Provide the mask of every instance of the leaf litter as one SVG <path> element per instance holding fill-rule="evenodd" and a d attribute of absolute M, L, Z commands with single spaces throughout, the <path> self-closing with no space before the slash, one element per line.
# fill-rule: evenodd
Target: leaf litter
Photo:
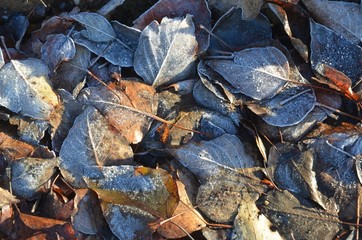
<path fill-rule="evenodd" d="M 151 8 L 145 3 L 137 4 L 144 14 L 136 14 L 126 1 L 111 3 L 118 7 L 112 11 L 100 2 L 86 7 L 76 1 L 60 6 L 51 3 L 35 8 L 33 12 L 15 13 L 6 17 L 0 27 L 2 42 L 0 59 L 0 239 L 52 238 L 159 239 L 333 239 L 343 235 L 358 238 L 361 212 L 360 185 L 362 181 L 361 100 L 362 60 L 360 23 L 362 7 L 358 3 L 318 0 L 286 1 L 251 1 L 159 0 Z M 128 21 L 118 14 L 118 10 L 127 11 Z M 131 20 L 134 26 L 124 25 Z"/>

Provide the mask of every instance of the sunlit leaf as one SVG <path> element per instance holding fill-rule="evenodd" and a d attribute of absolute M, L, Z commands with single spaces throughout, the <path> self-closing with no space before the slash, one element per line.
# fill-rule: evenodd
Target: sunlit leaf
<path fill-rule="evenodd" d="M 220 74 L 235 88 L 234 92 L 239 92 L 258 100 L 274 97 L 286 83 L 286 80 L 289 76 L 289 64 L 287 59 L 281 51 L 274 47 L 265 47 L 263 48 L 251 48 L 238 52 L 234 52 L 235 56 L 234 60 L 209 60 L 205 63 Z"/>
<path fill-rule="evenodd" d="M 147 116 L 147 114 L 157 114 L 157 95 L 154 88 L 145 84 L 139 82 L 123 80 L 121 82 L 113 85 L 114 90 L 112 91 L 104 86 L 87 88 L 83 93 L 86 103 L 95 107 L 107 120 L 115 128 L 122 133 L 129 143 L 139 143 L 147 132 L 153 119 Z"/>
<path fill-rule="evenodd" d="M 246 151 L 244 146 L 240 140 L 234 135 L 225 134 L 210 141 L 202 141 L 198 143 L 192 142 L 177 148 L 170 148 L 168 149 L 176 158 L 184 166 L 193 172 L 202 183 L 212 176 L 223 174 L 225 170 L 236 172 L 240 169 L 254 166 L 254 162 L 250 155 Z"/>
<path fill-rule="evenodd" d="M 188 14 L 193 15 L 194 19 L 195 29 L 195 33 L 199 46 L 199 51 L 204 51 L 207 49 L 209 42 L 209 37 L 207 32 L 201 29 L 201 25 L 207 29 L 211 29 L 211 14 L 206 1 L 204 0 L 193 0 L 189 1 L 177 0 L 163 0 L 159 1 L 149 9 L 145 12 L 133 22 L 135 27 L 142 30 L 149 24 L 154 20 L 161 22 L 162 18 L 165 17 L 173 18 L 178 17 L 183 17 Z"/>
<path fill-rule="evenodd" d="M 58 103 L 58 98 L 52 89 L 51 85 L 49 84 L 48 77 L 49 71 L 46 65 L 41 60 L 35 59 L 27 59 L 25 60 L 12 60 L 3 67 L 0 71 L 0 104 L 12 111 L 18 113 L 38 119 L 44 119 L 48 118 L 50 114 Z"/>
<path fill-rule="evenodd" d="M 133 154 L 132 150 L 124 138 L 113 128 L 109 125 L 104 117 L 93 107 L 89 106 L 78 116 L 69 132 L 67 137 L 64 141 L 59 154 L 59 166 L 62 174 L 73 187 L 79 188 L 87 186 L 83 180 L 84 168 L 87 166 L 96 166 L 101 167 L 105 165 L 115 165 L 126 164 L 132 162 Z"/>
<path fill-rule="evenodd" d="M 134 66 L 135 70 L 143 79 L 147 83 L 156 87 L 167 84 L 170 84 L 185 79 L 192 74 L 195 67 L 195 63 L 198 45 L 195 36 L 195 27 L 192 21 L 192 15 L 188 15 L 184 18 L 178 18 L 170 19 L 165 16 L 159 25 L 156 21 L 151 22 L 141 33 L 139 44 L 135 53 L 135 59 Z"/>
<path fill-rule="evenodd" d="M 98 195 L 102 202 L 124 205 L 140 208 L 144 211 L 151 213 L 152 215 L 166 218 L 166 217 L 171 215 L 177 206 L 179 198 L 177 191 L 177 186 L 171 175 L 164 170 L 160 169 L 153 169 L 144 167 L 124 166 L 110 166 L 101 168 L 95 167 L 89 167 L 85 169 L 84 178 L 90 188 L 94 190 Z"/>
<path fill-rule="evenodd" d="M 7 205 L 15 204 L 19 202 L 20 201 L 8 191 L 0 187 L 0 208 L 2 208 Z"/>
<path fill-rule="evenodd" d="M 11 162 L 11 170 L 12 188 L 15 195 L 23 198 L 30 199 L 34 196 L 37 191 L 42 185 L 48 181 L 55 171 L 54 167 L 56 166 L 56 158 L 49 159 L 31 158 L 25 158 Z"/>

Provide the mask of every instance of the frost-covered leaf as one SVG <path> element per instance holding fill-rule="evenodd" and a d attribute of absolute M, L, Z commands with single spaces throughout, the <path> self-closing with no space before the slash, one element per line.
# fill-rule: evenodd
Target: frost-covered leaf
<path fill-rule="evenodd" d="M 325 201 L 326 197 L 321 194 L 318 190 L 317 180 L 315 171 L 313 171 L 313 166 L 315 164 L 315 158 L 314 151 L 312 150 L 303 151 L 295 145 L 286 143 L 278 145 L 271 149 L 268 160 L 268 166 L 273 166 L 272 174 L 271 175 L 273 180 L 278 187 L 298 195 L 300 197 L 308 198 L 319 204 L 324 209 L 326 209 Z"/>
<path fill-rule="evenodd" d="M 313 109 L 315 105 L 316 100 L 312 90 L 308 88 L 304 87 L 287 87 L 287 88 L 275 96 L 271 100 L 262 101 L 260 105 L 262 106 L 265 111 L 265 113 L 261 115 L 264 121 L 271 125 L 281 127 L 291 126 L 297 124 L 303 120 Z"/>
<path fill-rule="evenodd" d="M 46 41 L 42 47 L 41 50 L 41 54 L 42 54 L 41 58 L 48 66 L 51 71 L 55 71 L 61 62 L 66 61 L 68 61 L 74 57 L 76 53 L 76 49 L 73 40 L 69 37 L 62 34 L 57 34 L 55 35 L 51 35 L 47 37 Z"/>
<path fill-rule="evenodd" d="M 19 116 L 12 116 L 14 117 L 10 117 L 9 122 L 10 124 L 19 126 L 18 127 L 18 134 L 22 140 L 31 143 L 35 145 L 38 145 L 41 139 L 43 139 L 45 132 L 49 127 L 49 123 L 48 121 L 40 120 L 34 120 L 27 118 Z"/>
<path fill-rule="evenodd" d="M 304 205 L 307 203 L 302 199 L 298 199 L 287 191 L 273 191 L 258 200 L 258 208 L 261 208 L 261 212 L 267 217 L 278 230 L 278 231 L 283 238 L 288 238 L 292 235 L 297 239 L 333 239 L 340 229 L 339 219 L 332 214 L 309 205 Z"/>
<path fill-rule="evenodd" d="M 75 229 L 83 233 L 91 235 L 101 235 L 101 230 L 106 224 L 105 220 L 104 220 L 102 212 L 97 195 L 92 191 L 88 189 L 80 189 L 75 191 L 76 195 L 74 201 L 74 213 L 72 216 L 72 223 Z"/>
<path fill-rule="evenodd" d="M 77 117 L 65 140 L 64 141 L 59 154 L 59 167 L 63 175 L 72 186 L 77 188 L 81 188 L 86 186 L 83 180 L 84 168 L 87 166 L 96 166 L 101 167 L 107 165 L 117 165 L 130 163 L 133 157 L 133 153 L 131 148 L 126 141 L 123 136 L 119 134 L 116 130 L 109 125 L 104 117 L 93 107 L 89 106 Z"/>
<path fill-rule="evenodd" d="M 57 90 L 61 100 L 60 105 L 52 115 L 49 121 L 51 125 L 51 131 L 50 131 L 52 138 L 52 147 L 55 152 L 59 152 L 62 144 L 74 122 L 75 118 L 82 112 L 83 108 L 83 104 L 75 99 L 73 97 L 70 93 L 63 89 Z"/>
<path fill-rule="evenodd" d="M 317 71 L 317 66 L 322 63 L 332 67 L 348 76 L 352 81 L 353 83 L 357 82 L 362 74 L 361 61 L 362 63 L 362 48 L 324 26 L 314 22 L 315 21 L 311 21 L 310 25 L 311 29 L 311 61 L 312 69 Z"/>
<path fill-rule="evenodd" d="M 194 19 L 195 29 L 196 27 L 195 33 L 199 46 L 199 51 L 204 51 L 207 49 L 209 42 L 209 36 L 207 32 L 201 29 L 200 25 L 208 29 L 211 29 L 211 13 L 205 0 L 191 0 L 187 1 L 181 0 L 160 0 L 158 2 L 145 12 L 133 22 L 135 27 L 142 30 L 149 24 L 154 20 L 161 22 L 162 18 L 165 17 L 173 18 L 178 17 L 183 17 L 188 14 L 193 15 Z"/>
<path fill-rule="evenodd" d="M 79 94 L 77 92 L 73 93 L 80 84 L 81 86 L 84 81 L 87 75 L 86 68 L 87 70 L 90 64 L 91 54 L 89 50 L 79 45 L 76 45 L 76 52 L 75 56 L 71 60 L 67 62 L 63 62 L 60 64 L 56 75 L 52 76 L 51 80 L 53 84 L 55 89 L 64 89 L 75 95 Z"/>
<path fill-rule="evenodd" d="M 193 74 L 193 70 L 194 70 L 198 44 L 195 37 L 195 27 L 192 21 L 192 15 L 188 15 L 184 18 L 178 18 L 170 19 L 166 17 L 162 19 L 161 23 L 159 24 L 155 21 L 151 22 L 141 33 L 139 44 L 135 53 L 134 67 L 137 74 L 141 76 L 145 82 L 156 87 L 163 85 L 170 84 L 184 79 Z"/>
<path fill-rule="evenodd" d="M 157 114 L 157 95 L 154 88 L 145 84 L 134 81 L 121 80 L 121 82 L 110 86 L 113 88 L 113 92 L 103 86 L 87 88 L 83 93 L 86 104 L 93 105 L 107 120 L 114 127 L 126 138 L 129 143 L 139 143 L 148 131 L 153 118 L 148 117 L 147 114 Z"/>
<path fill-rule="evenodd" d="M 94 42 L 106 42 L 114 40 L 116 36 L 115 32 L 112 26 L 108 21 L 107 19 L 100 15 L 96 13 L 84 12 L 83 12 L 70 16 L 78 22 L 86 27 L 86 31 L 82 31 L 83 36 Z"/>
<path fill-rule="evenodd" d="M 117 65 L 124 67 L 129 67 L 133 66 L 134 58 L 134 53 L 137 47 L 140 34 L 140 31 L 122 24 L 116 21 L 112 21 L 111 23 L 117 37 L 112 40 L 107 42 L 99 42 L 93 41 L 84 36 L 79 32 L 73 35 L 74 41 L 78 44 L 84 46 L 92 52 L 104 58 L 112 64 Z"/>
<path fill-rule="evenodd" d="M 254 166 L 254 162 L 250 155 L 247 153 L 245 148 L 241 141 L 234 135 L 225 134 L 210 141 L 192 142 L 177 148 L 169 148 L 168 151 L 184 166 L 193 172 L 200 181 L 200 182 L 204 182 L 212 176 L 223 174 L 225 170 L 236 172 L 240 169 Z"/>
<path fill-rule="evenodd" d="M 334 202 L 339 216 L 341 219 L 350 220 L 354 219 L 357 215 L 362 213 L 362 209 L 358 214 L 353 206 L 356 206 L 358 197 L 358 192 L 357 187 L 360 183 L 356 171 L 356 166 L 359 162 L 358 157 L 362 155 L 362 138 L 361 129 L 355 126 L 351 128 L 343 127 L 343 124 L 341 127 L 337 127 L 324 131 L 316 138 L 309 139 L 304 141 L 308 149 L 314 149 L 316 157 L 315 171 L 317 172 L 318 190 L 323 194 L 329 197 L 329 200 Z"/>
<path fill-rule="evenodd" d="M 0 187 L 0 209 L 7 205 L 15 204 L 19 202 L 20 201 L 8 191 Z"/>
<path fill-rule="evenodd" d="M 37 119 L 47 119 L 55 107 L 58 103 L 58 98 L 48 81 L 48 77 L 49 71 L 46 65 L 41 60 L 35 59 L 28 59 L 24 60 L 12 60 L 3 67 L 0 71 L 0 105 L 5 107 L 14 112 Z"/>
<path fill-rule="evenodd" d="M 210 45 L 209 49 L 213 50 L 232 51 L 236 51 L 258 41 L 268 40 L 272 38 L 272 32 L 270 24 L 267 18 L 263 15 L 259 15 L 254 19 L 250 20 L 246 20 L 242 19 L 242 9 L 231 9 L 229 8 L 225 14 L 217 21 L 212 30 L 212 33 L 229 45 L 232 49 L 227 46 L 214 37 L 210 35 Z"/>
<path fill-rule="evenodd" d="M 56 166 L 56 159 L 54 158 L 49 159 L 33 158 L 24 158 L 14 161 L 12 161 L 10 166 L 11 168 L 11 177 L 12 189 L 15 195 L 27 199 L 32 199 L 38 190 L 42 185 L 48 181 L 55 171 L 54 167 Z"/>
<path fill-rule="evenodd" d="M 96 167 L 86 167 L 84 173 L 84 178 L 89 188 L 93 189 L 96 192 L 103 203 L 110 203 L 130 206 L 139 208 L 154 215 L 155 211 L 159 216 L 164 217 L 170 216 L 174 211 L 178 203 L 179 199 L 176 182 L 172 178 L 172 176 L 162 169 L 153 169 L 145 167 L 139 167 L 122 165 L 124 166 L 109 166 L 100 168 Z"/>
<path fill-rule="evenodd" d="M 242 15 L 243 19 L 252 19 L 256 18 L 264 1 L 265 0 L 209 0 L 209 4 L 212 9 L 216 9 L 219 12 L 223 13 L 227 12 L 230 8 L 234 7 L 241 8 L 242 10 Z"/>
<path fill-rule="evenodd" d="M 114 204 L 105 204 L 107 205 L 102 205 L 105 218 L 109 225 L 114 235 L 118 237 L 118 239 L 137 239 L 152 240 L 152 230 L 149 226 L 158 219 L 146 211 L 145 211 L 133 206 Z"/>
<path fill-rule="evenodd" d="M 286 83 L 286 81 L 289 77 L 289 64 L 287 59 L 281 51 L 274 47 L 265 47 L 263 48 L 251 48 L 243 50 L 239 52 L 234 52 L 235 56 L 234 60 L 210 60 L 204 61 L 207 65 L 220 74 L 235 88 L 234 93 L 242 93 L 257 100 L 268 98 L 271 98 L 277 94 Z"/>
<path fill-rule="evenodd" d="M 333 30 L 347 39 L 354 43 L 358 43 L 362 41 L 362 12 L 359 4 L 352 2 L 326 1 L 327 0 L 301 0 L 312 14 L 313 18 L 320 23 Z"/>

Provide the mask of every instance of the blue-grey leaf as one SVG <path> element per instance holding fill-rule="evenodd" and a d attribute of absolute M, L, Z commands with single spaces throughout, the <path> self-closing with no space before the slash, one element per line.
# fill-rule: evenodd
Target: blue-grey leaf
<path fill-rule="evenodd" d="M 146 83 L 156 87 L 173 83 L 185 79 L 194 73 L 197 50 L 198 44 L 195 37 L 195 27 L 192 21 L 192 16 L 188 15 L 184 18 L 178 18 L 170 19 L 165 16 L 159 25 L 156 21 L 151 22 L 141 33 L 139 44 L 135 53 L 134 67 L 137 74 L 141 76 Z"/>
<path fill-rule="evenodd" d="M 290 70 L 288 61 L 284 54 L 278 49 L 274 47 L 266 47 L 262 48 L 251 48 L 243 50 L 239 52 L 235 52 L 235 56 L 234 60 L 209 60 L 205 63 L 221 75 L 235 88 L 234 93 L 242 93 L 257 100 L 271 98 L 279 92 L 288 81 Z"/>
<path fill-rule="evenodd" d="M 112 26 L 108 21 L 108 20 L 101 15 L 94 13 L 86 12 L 83 12 L 70 16 L 78 22 L 86 27 L 86 31 L 82 31 L 83 36 L 87 38 L 91 41 L 98 42 L 106 42 L 114 40 L 116 36 L 115 32 Z"/>

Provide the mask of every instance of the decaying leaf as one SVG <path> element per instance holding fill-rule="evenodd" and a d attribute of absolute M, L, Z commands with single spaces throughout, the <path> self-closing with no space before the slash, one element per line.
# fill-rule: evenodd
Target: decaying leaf
<path fill-rule="evenodd" d="M 54 167 L 56 166 L 56 159 L 54 158 L 49 159 L 31 158 L 25 158 L 17 160 L 11 162 L 11 176 L 12 188 L 15 195 L 27 199 L 32 199 L 36 193 L 39 188 L 51 178 L 55 171 Z"/>
<path fill-rule="evenodd" d="M 19 202 L 20 201 L 8 191 L 0 187 L 0 209 L 7 205 L 15 204 Z"/>
<path fill-rule="evenodd" d="M 188 15 L 184 18 L 178 18 L 170 19 L 166 17 L 159 24 L 155 21 L 151 22 L 141 33 L 139 44 L 135 53 L 134 68 L 137 73 L 142 77 L 145 82 L 156 87 L 163 85 L 168 85 L 177 81 L 183 80 L 190 76 L 195 68 L 195 63 L 198 45 L 195 36 L 195 27 L 191 15 Z"/>
<path fill-rule="evenodd" d="M 316 70 L 317 66 L 322 63 L 332 67 L 348 76 L 352 80 L 352 84 L 353 83 L 357 82 L 362 74 L 361 61 L 362 63 L 362 48 L 336 33 L 328 28 L 313 21 L 310 22 L 311 32 L 311 61 L 312 69 Z"/>
<path fill-rule="evenodd" d="M 34 146 L 28 143 L 18 140 L 14 133 L 13 135 L 9 133 L 1 131 L 0 134 L 0 157 L 9 161 L 22 158 L 29 157 L 30 157 L 35 150 Z"/>
<path fill-rule="evenodd" d="M 58 98 L 52 89 L 51 85 L 49 83 L 48 77 L 49 71 L 46 65 L 40 59 L 27 59 L 25 60 L 12 60 L 4 66 L 0 71 L 0 105 L 5 107 L 14 112 L 37 119 L 47 119 L 55 107 L 58 103 Z"/>
<path fill-rule="evenodd" d="M 172 215 L 179 201 L 176 182 L 172 178 L 172 176 L 162 169 L 153 169 L 145 167 L 139 167 L 125 165 L 121 166 L 109 166 L 100 168 L 96 167 L 87 167 L 84 172 L 84 178 L 88 186 L 96 192 L 103 203 L 110 203 L 135 207 L 147 212 L 156 217 L 166 218 Z"/>
<path fill-rule="evenodd" d="M 292 236 L 296 239 L 332 239 L 338 232 L 341 226 L 337 217 L 332 214 L 330 214 L 306 204 L 302 199 L 298 199 L 287 191 L 275 191 L 264 196 L 258 201 L 258 207 L 261 208 L 261 212 L 267 217 L 278 230 L 281 236 L 285 238 Z"/>
<path fill-rule="evenodd" d="M 22 140 L 37 145 L 44 136 L 45 135 L 45 131 L 49 128 L 49 123 L 48 121 L 40 120 L 33 120 L 25 117 L 17 116 L 12 116 L 14 117 L 10 117 L 9 122 L 10 124 L 19 126 L 18 127 L 18 134 Z"/>
<path fill-rule="evenodd" d="M 157 228 L 157 232 L 166 238 L 179 238 L 187 236 L 185 232 L 190 233 L 201 229 L 206 226 L 205 221 L 201 215 L 194 209 L 186 191 L 184 184 L 178 181 L 177 182 L 178 193 L 180 197 L 180 200 L 178 205 L 174 212 L 172 220 L 168 221 Z"/>
<path fill-rule="evenodd" d="M 272 224 L 263 214 L 261 214 L 255 203 L 254 199 L 246 195 L 243 199 L 243 203 L 239 207 L 237 216 L 235 217 L 234 224 L 233 235 L 237 239 L 248 239 L 252 240 L 267 239 L 280 240 L 284 239 L 280 235 L 278 231 L 271 230 Z"/>
<path fill-rule="evenodd" d="M 118 133 L 114 128 L 109 125 L 104 117 L 93 107 L 89 106 L 76 118 L 74 123 L 62 145 L 59 155 L 59 167 L 63 175 L 66 179 L 73 187 L 78 188 L 87 187 L 83 180 L 84 170 L 85 166 L 96 166 L 101 167 L 107 165 L 117 165 L 131 163 L 133 159 L 133 152 L 123 136 Z"/>
<path fill-rule="evenodd" d="M 157 114 L 157 95 L 154 88 L 145 84 L 139 82 L 123 80 L 121 82 L 110 86 L 115 89 L 111 91 L 103 86 L 99 87 L 93 87 L 85 89 L 82 96 L 85 98 L 85 103 L 94 106 L 107 120 L 115 128 L 126 138 L 129 143 L 139 143 L 147 132 L 153 119 L 147 115 Z"/>
<path fill-rule="evenodd" d="M 74 213 L 72 216 L 72 222 L 75 229 L 83 233 L 91 235 L 101 235 L 102 227 L 106 224 L 103 216 L 101 208 L 99 204 L 99 201 L 95 193 L 88 189 L 80 189 L 76 191 L 76 195 L 74 203 L 75 208 Z"/>

